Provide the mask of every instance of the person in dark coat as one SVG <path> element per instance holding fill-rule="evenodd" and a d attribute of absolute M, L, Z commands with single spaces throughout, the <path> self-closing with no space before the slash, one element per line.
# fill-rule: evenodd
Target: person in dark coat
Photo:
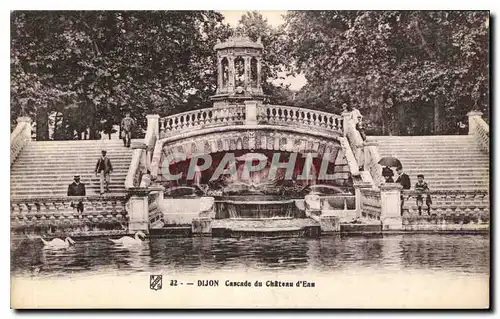
<path fill-rule="evenodd" d="M 107 152 L 104 150 L 101 151 L 102 155 L 98 160 L 96 166 L 95 171 L 96 177 L 99 173 L 100 175 L 100 195 L 103 195 L 105 191 L 109 192 L 110 175 L 113 171 L 113 168 L 110 159 L 106 156 Z"/>
<path fill-rule="evenodd" d="M 387 166 L 382 169 L 382 175 L 384 178 L 386 183 L 394 183 L 393 176 L 394 176 L 394 172 L 393 171 L 390 167 Z"/>
<path fill-rule="evenodd" d="M 410 178 L 407 174 L 403 172 L 403 168 L 401 167 L 397 167 L 396 170 L 398 177 L 396 181 L 396 183 L 400 183 L 403 188 L 403 190 L 409 190 L 411 187 L 411 183 Z M 402 193 L 401 192 L 401 217 L 403 214 L 404 197 Z"/>
<path fill-rule="evenodd" d="M 84 184 L 80 182 L 80 176 L 76 175 L 75 177 L 74 175 L 74 182 L 70 184 L 69 183 L 67 194 L 67 196 L 86 196 L 86 191 L 85 186 Z M 72 202 L 71 207 L 75 207 L 77 208 L 77 212 L 82 213 L 84 210 L 83 202 L 79 201 L 76 205 Z"/>
<path fill-rule="evenodd" d="M 416 200 L 419 213 L 419 215 L 421 215 L 423 203 L 423 197 L 425 194 L 426 198 L 426 205 L 428 209 L 428 213 L 430 216 L 430 209 L 431 209 L 430 205 L 432 204 L 432 200 L 430 195 L 430 191 L 428 185 L 424 180 L 424 175 L 422 174 L 418 174 L 417 177 L 418 181 L 415 185 L 415 191 L 417 192 L 417 196 Z"/>
<path fill-rule="evenodd" d="M 398 175 L 398 177 L 396 181 L 396 183 L 400 183 L 404 190 L 407 190 L 411 188 L 411 183 L 410 178 L 407 174 L 403 172 L 403 168 L 401 167 L 397 167 L 396 171 Z"/>

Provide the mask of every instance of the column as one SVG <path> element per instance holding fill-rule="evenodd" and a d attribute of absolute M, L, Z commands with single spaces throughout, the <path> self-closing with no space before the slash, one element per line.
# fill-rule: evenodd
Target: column
<path fill-rule="evenodd" d="M 394 183 L 384 184 L 380 185 L 381 197 L 381 219 L 383 230 L 402 230 L 402 219 L 401 212 L 400 197 L 402 186 Z"/>
<path fill-rule="evenodd" d="M 246 91 L 249 91 L 251 81 L 250 76 L 250 57 L 245 57 L 244 60 L 244 75 L 245 73 L 244 86 Z"/>
<path fill-rule="evenodd" d="M 233 56 L 229 56 L 231 57 L 228 57 L 228 91 L 230 92 L 234 91 L 235 83 L 235 67 L 234 62 L 235 58 Z"/>
<path fill-rule="evenodd" d="M 157 140 L 159 137 L 159 119 L 161 117 L 157 114 L 153 114 L 149 115 L 146 115 L 147 121 L 147 131 L 148 133 L 151 129 L 151 133 Z M 150 146 L 152 145 L 147 145 Z"/>
<path fill-rule="evenodd" d="M 223 77 L 222 58 L 224 57 L 218 57 L 217 62 L 217 67 L 218 77 L 217 75 L 218 80 L 217 89 L 216 93 L 220 93 L 221 90 L 223 86 Z"/>
<path fill-rule="evenodd" d="M 361 189 L 368 188 L 373 188 L 371 187 L 373 186 L 368 183 L 363 182 L 359 182 L 354 185 L 355 195 L 356 213 L 356 217 L 361 218 L 362 216 L 362 198 Z"/>
<path fill-rule="evenodd" d="M 259 56 L 257 59 L 257 87 L 260 91 L 261 89 L 261 59 Z"/>
<path fill-rule="evenodd" d="M 470 135 L 476 134 L 475 133 L 475 131 L 477 123 L 476 119 L 481 119 L 481 116 L 484 114 L 480 111 L 474 110 L 475 111 L 471 111 L 467 114 L 468 116 L 469 134 Z"/>

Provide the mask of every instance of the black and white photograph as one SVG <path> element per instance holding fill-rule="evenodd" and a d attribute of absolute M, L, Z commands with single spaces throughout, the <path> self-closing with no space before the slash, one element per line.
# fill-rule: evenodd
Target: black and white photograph
<path fill-rule="evenodd" d="M 10 12 L 10 239 L 11 309 L 137 308 L 182 309 L 244 308 L 263 309 L 313 308 L 348 309 L 489 309 L 491 265 L 490 154 L 491 89 L 490 68 L 490 11 L 486 10 L 289 10 L 285 11 L 161 10 L 16 10 Z"/>

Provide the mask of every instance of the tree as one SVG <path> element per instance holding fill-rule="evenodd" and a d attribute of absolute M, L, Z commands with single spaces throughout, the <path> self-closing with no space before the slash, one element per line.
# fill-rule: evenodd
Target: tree
<path fill-rule="evenodd" d="M 455 122 L 473 108 L 477 108 L 489 113 L 488 90 L 488 13 L 468 11 L 294 11 L 286 15 L 286 27 L 288 38 L 287 51 L 295 62 L 292 66 L 292 71 L 304 72 L 308 83 L 302 90 L 307 102 L 316 107 L 338 112 L 343 102 L 357 105 L 367 117 L 385 133 L 411 134 L 450 133 L 456 130 Z"/>
<path fill-rule="evenodd" d="M 36 119 L 37 139 L 48 139 L 48 114 L 57 110 L 63 113 L 62 127 L 58 132 L 60 138 L 79 138 L 73 133 L 89 130 L 89 139 L 97 138 L 97 132 L 103 130 L 109 134 L 112 125 L 120 122 L 122 115 L 126 109 L 145 127 L 144 114 L 153 113 L 168 115 L 180 109 L 206 107 L 211 104 L 208 98 L 215 90 L 215 68 L 213 47 L 218 39 L 225 39 L 229 34 L 229 27 L 222 23 L 223 17 L 219 13 L 208 11 L 48 11 L 27 12 L 16 11 L 11 14 L 11 83 L 11 115 L 14 120 L 23 110 Z"/>

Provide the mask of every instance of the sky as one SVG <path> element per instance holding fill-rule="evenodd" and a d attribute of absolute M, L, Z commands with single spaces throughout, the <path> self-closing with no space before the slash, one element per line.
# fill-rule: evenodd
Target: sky
<path fill-rule="evenodd" d="M 285 77 L 284 73 L 278 75 L 286 78 L 283 80 L 274 80 L 273 83 L 276 84 L 284 83 L 285 84 L 290 84 L 290 89 L 294 90 L 298 90 L 306 84 L 306 80 L 304 75 L 300 74 L 295 77 Z M 276 27 L 280 25 L 285 22 L 282 16 L 288 11 L 275 11 L 259 11 L 268 22 L 271 26 Z M 238 22 L 242 15 L 247 11 L 220 11 L 224 17 L 227 22 L 233 27 L 237 26 Z"/>

